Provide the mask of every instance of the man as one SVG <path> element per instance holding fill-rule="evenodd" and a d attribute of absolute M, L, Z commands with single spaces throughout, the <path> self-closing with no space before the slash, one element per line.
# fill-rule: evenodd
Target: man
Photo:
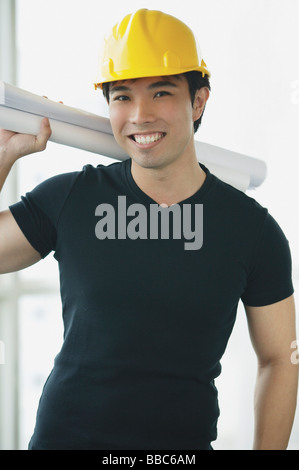
<path fill-rule="evenodd" d="M 258 358 L 258 375 L 256 388 L 254 449 L 286 449 L 291 431 L 296 403 L 298 370 L 291 360 L 291 345 L 295 338 L 295 318 L 290 253 L 287 240 L 275 221 L 256 201 L 222 182 L 197 162 L 194 145 L 194 132 L 200 122 L 209 94 L 209 73 L 204 62 L 199 59 L 193 35 L 185 25 L 175 18 L 157 11 L 139 10 L 116 25 L 106 40 L 100 78 L 96 86 L 102 88 L 109 103 L 110 117 L 115 138 L 131 158 L 125 162 L 94 168 L 88 165 L 81 171 L 54 177 L 44 182 L 0 215 L 0 271 L 4 273 L 24 268 L 38 261 L 52 251 L 59 264 L 65 336 L 64 343 L 45 386 L 39 406 L 35 431 L 29 449 L 209 449 L 217 436 L 218 402 L 214 380 L 221 372 L 220 362 L 234 324 L 239 299 L 245 305 L 252 342 Z M 43 119 L 40 132 L 36 137 L 1 131 L 0 174 L 1 188 L 15 160 L 23 156 L 44 149 L 51 133 L 48 121 Z"/>

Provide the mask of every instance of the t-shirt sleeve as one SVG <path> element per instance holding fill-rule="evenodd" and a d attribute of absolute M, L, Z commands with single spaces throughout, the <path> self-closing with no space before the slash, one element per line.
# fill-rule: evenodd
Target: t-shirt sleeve
<path fill-rule="evenodd" d="M 40 254 L 43 259 L 52 251 L 55 250 L 57 239 L 57 226 L 61 212 L 74 184 L 79 176 L 80 172 L 73 172 L 52 177 L 37 186 L 32 191 L 21 197 L 20 201 L 10 206 L 9 208 L 17 223 L 29 242 Z"/>
<path fill-rule="evenodd" d="M 253 264 L 249 274 L 246 288 L 241 298 L 244 304 L 250 306 L 263 306 L 272 304 L 290 296 L 294 291 L 292 281 L 292 263 L 290 250 L 288 241 L 286 237 L 278 224 L 271 215 L 267 212 L 260 237 L 255 254 Z"/>

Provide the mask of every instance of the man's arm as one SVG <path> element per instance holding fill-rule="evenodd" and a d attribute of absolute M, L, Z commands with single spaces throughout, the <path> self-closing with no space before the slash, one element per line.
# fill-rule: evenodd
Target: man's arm
<path fill-rule="evenodd" d="M 0 213 L 0 274 L 16 271 L 32 265 L 41 259 L 40 255 L 30 244 L 20 229 L 10 211 L 7 210 Z M 40 133 L 36 136 L 20 134 L 4 130 L 0 130 L 0 192 L 11 169 L 16 160 L 26 155 L 44 150 L 51 133 L 50 125 L 48 120 L 44 119 L 41 124 Z"/>
<path fill-rule="evenodd" d="M 255 393 L 255 432 L 253 450 L 283 450 L 287 448 L 295 414 L 298 382 L 298 365 L 292 362 L 291 357 L 293 351 L 291 347 L 296 337 L 294 297 L 293 296 L 268 306 L 258 307 L 245 306 L 251 339 L 258 361 L 258 372 Z"/>

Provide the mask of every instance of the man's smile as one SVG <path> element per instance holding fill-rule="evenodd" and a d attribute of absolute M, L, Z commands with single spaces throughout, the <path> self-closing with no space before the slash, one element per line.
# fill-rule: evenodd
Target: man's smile
<path fill-rule="evenodd" d="M 161 139 L 165 137 L 166 133 L 162 132 L 157 132 L 153 133 L 133 134 L 128 137 L 139 145 L 143 146 L 153 144 L 160 141 Z"/>

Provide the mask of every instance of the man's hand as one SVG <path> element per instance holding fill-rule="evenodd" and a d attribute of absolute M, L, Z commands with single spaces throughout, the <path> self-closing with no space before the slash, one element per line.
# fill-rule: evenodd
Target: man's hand
<path fill-rule="evenodd" d="M 0 163 L 4 166 L 12 166 L 15 161 L 23 156 L 45 150 L 48 141 L 51 135 L 51 130 L 48 118 L 44 118 L 41 122 L 40 130 L 39 134 L 35 136 L 33 135 L 21 134 L 6 130 L 0 129 Z"/>

